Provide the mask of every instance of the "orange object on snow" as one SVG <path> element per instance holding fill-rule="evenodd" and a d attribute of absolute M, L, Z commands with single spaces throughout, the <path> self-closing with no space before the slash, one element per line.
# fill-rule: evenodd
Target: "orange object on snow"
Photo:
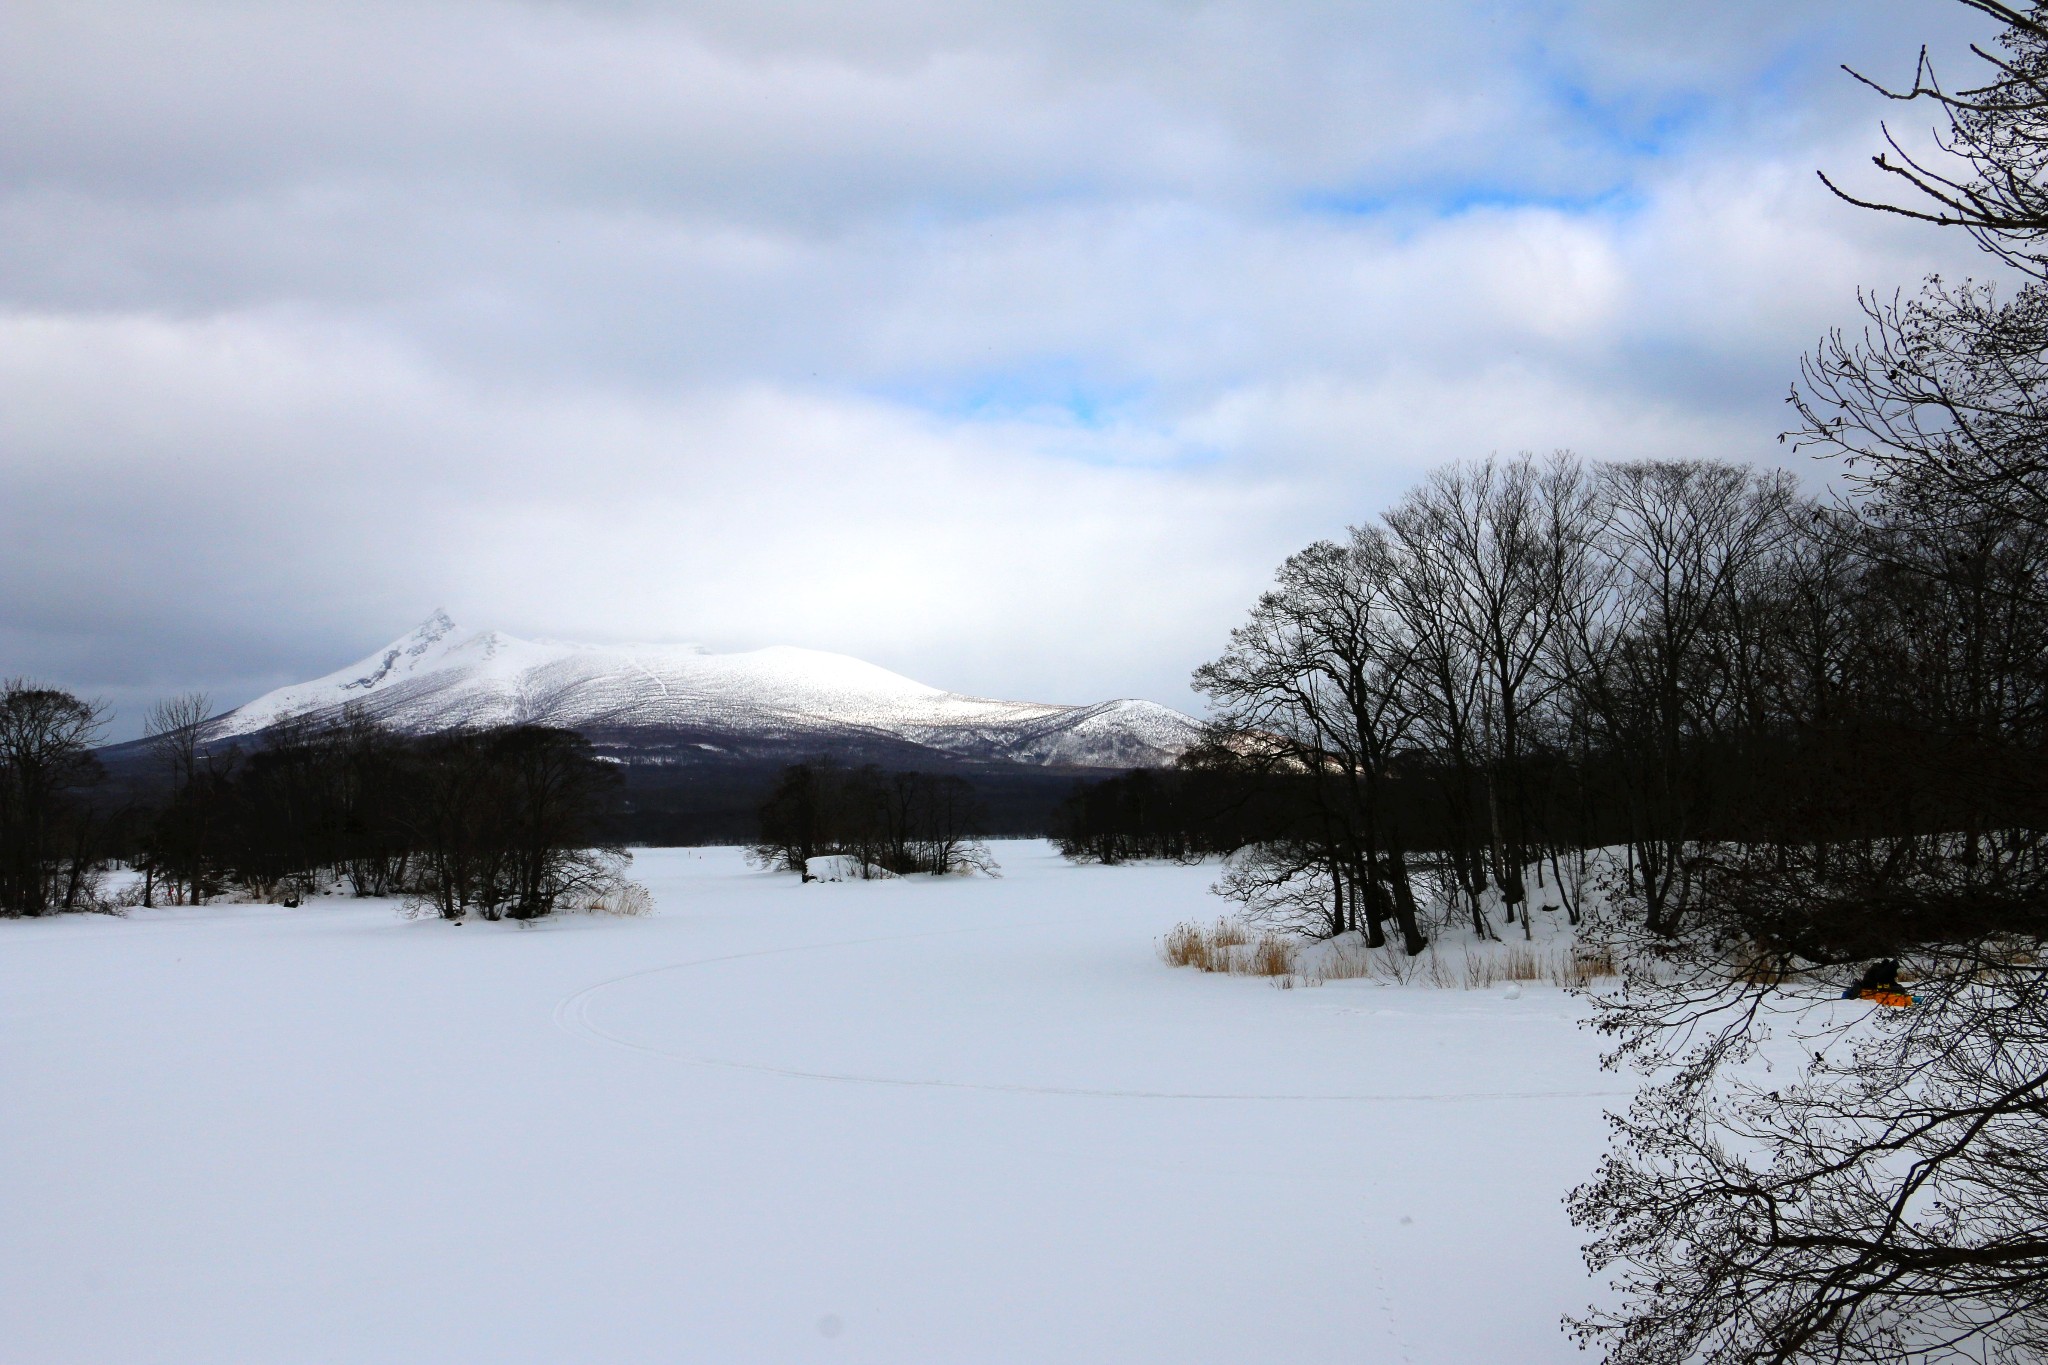
<path fill-rule="evenodd" d="M 1917 1003 L 1917 999 L 1903 989 L 1898 980 L 1898 964 L 1896 960 L 1885 960 L 1871 964 L 1864 972 L 1858 982 L 1843 991 L 1842 998 L 1864 1000 L 1895 1008 L 1909 1007 Z"/>

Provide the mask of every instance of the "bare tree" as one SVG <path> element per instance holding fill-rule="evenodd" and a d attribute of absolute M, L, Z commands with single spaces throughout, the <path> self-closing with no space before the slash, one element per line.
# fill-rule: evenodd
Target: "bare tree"
<path fill-rule="evenodd" d="M 1426 518 L 1399 510 L 1386 521 L 1400 551 L 1400 571 L 1393 580 L 1393 603 L 1415 643 L 1414 666 L 1409 672 L 1410 708 L 1441 773 L 1438 786 L 1446 829 L 1440 851 L 1456 889 L 1462 893 L 1475 935 L 1482 939 L 1496 937 L 1486 917 L 1482 898 L 1489 885 L 1486 822 L 1481 813 L 1485 759 L 1480 746 L 1483 676 L 1467 634 L 1459 628 L 1449 606 L 1455 591 L 1452 567 L 1430 551 Z"/>
<path fill-rule="evenodd" d="M 78 798 L 99 777 L 99 768 L 90 751 L 104 729 L 106 707 L 60 690 L 15 679 L 0 683 L 0 913 L 37 916 L 58 909 L 78 909 L 92 859 L 90 834 L 93 815 Z"/>
<path fill-rule="evenodd" d="M 1666 948 L 1631 972 L 1628 990 L 1603 999 L 1603 1024 L 1619 1047 L 1664 1071 L 1615 1122 L 1615 1144 L 1594 1177 L 1569 1198 L 1574 1219 L 1594 1233 L 1588 1264 L 1615 1272 L 1619 1299 L 1572 1322 L 1581 1343 L 1602 1347 L 1609 1365 L 1760 1365 L 1764 1362 L 2033 1362 L 2048 1345 L 2048 973 L 2004 933 L 1919 946 L 1904 958 L 1917 1005 L 1897 1012 L 1829 1006 L 1838 984 L 1790 949 L 1771 950 L 1749 934 L 1697 939 L 1677 957 Z M 1775 867 L 1758 886 L 1798 894 Z M 2039 918 L 2038 880 L 2022 913 Z"/>
<path fill-rule="evenodd" d="M 212 716 L 211 701 L 203 691 L 180 694 L 151 706 L 144 723 L 145 742 L 167 785 L 167 806 L 158 828 L 159 855 L 150 859 L 145 868 L 145 903 L 153 903 L 154 885 L 160 870 L 171 883 L 173 894 L 191 905 L 203 903 L 206 885 L 206 863 L 212 814 L 204 780 L 210 773 L 205 754 L 206 724 Z"/>
<path fill-rule="evenodd" d="M 1308 794 L 1311 816 L 1285 840 L 1243 858 L 1224 885 L 1250 905 L 1296 918 L 1307 887 L 1320 888 L 1309 900 L 1327 906 L 1327 933 L 1361 929 L 1376 946 L 1383 938 L 1383 922 L 1395 921 L 1411 955 L 1425 946 L 1403 843 L 1388 811 L 1385 788 L 1390 768 L 1415 722 L 1408 674 L 1416 667 L 1417 645 L 1397 607 L 1398 556 L 1380 528 L 1354 528 L 1345 542 L 1320 542 L 1289 558 L 1220 658 L 1196 671 L 1196 686 L 1213 700 L 1216 724 L 1244 738 L 1241 744 Z"/>
<path fill-rule="evenodd" d="M 873 764 L 849 771 L 828 755 L 786 767 L 758 814 L 760 834 L 749 854 L 757 864 L 799 872 L 809 879 L 808 864 L 813 858 L 840 854 L 855 860 L 863 878 L 920 873 L 939 875 L 976 871 L 994 875 L 997 867 L 981 838 L 986 815 L 970 783 L 958 776 L 909 771 L 886 773 Z"/>
<path fill-rule="evenodd" d="M 1832 331 L 1806 360 L 1792 398 L 1802 421 L 1795 442 L 1846 459 L 1850 476 L 1893 501 L 1909 500 L 1954 519 L 1988 514 L 2048 527 L 2048 465 L 2039 436 L 2048 401 L 2048 79 L 2048 30 L 2042 6 L 1958 0 L 2004 25 L 1995 47 L 1973 46 L 1981 83 L 1950 92 L 1936 78 L 1923 47 L 1910 87 L 1899 91 L 1856 77 L 1897 102 L 1931 108 L 1940 119 L 1931 156 L 1915 156 L 1885 129 L 1887 148 L 1874 163 L 1908 193 L 1903 204 L 1863 199 L 1824 182 L 1850 203 L 1968 232 L 1988 255 L 2022 273 L 2025 283 L 2005 300 L 1988 283 L 1949 284 L 1932 277 L 1914 297 L 1860 298 L 1865 324 L 1857 336 Z"/>
<path fill-rule="evenodd" d="M 1511 461 L 1490 460 L 1436 471 L 1386 518 L 1407 553 L 1433 567 L 1444 627 L 1456 633 L 1477 666 L 1479 741 L 1487 759 L 1483 775 L 1493 883 L 1499 887 L 1511 916 L 1527 905 L 1523 873 L 1534 838 L 1526 761 L 1544 710 L 1556 691 L 1555 677 L 1543 667 L 1558 633 L 1586 589 L 1586 563 L 1597 508 L 1592 489 L 1579 462 L 1562 453 L 1542 462 L 1526 455 Z"/>
<path fill-rule="evenodd" d="M 150 751 L 164 769 L 174 790 L 190 785 L 197 773 L 205 725 L 212 715 L 210 698 L 203 691 L 178 695 L 152 705 L 145 719 L 145 734 Z"/>
<path fill-rule="evenodd" d="M 1715 806 L 1710 757 L 1737 725 L 1747 603 L 1772 555 L 1792 534 L 1793 487 L 1789 475 L 1756 473 L 1738 466 L 1691 461 L 1616 463 L 1597 470 L 1602 522 L 1593 538 L 1589 591 L 1569 597 L 1566 624 L 1553 637 L 1558 681 L 1575 692 L 1579 710 L 1606 751 L 1625 758 L 1614 766 L 1627 793 L 1629 839 L 1652 930 L 1670 932 L 1684 912 L 1690 876 L 1685 847 L 1704 835 Z"/>
<path fill-rule="evenodd" d="M 1797 447 L 1844 460 L 1848 478 L 1879 498 L 1916 507 L 1952 523 L 1988 518 L 2013 520 L 2048 529 L 2048 457 L 2038 435 L 2048 416 L 2048 285 L 2031 283 L 2006 300 L 1989 284 L 1949 285 L 1933 278 L 1913 298 L 1860 299 L 1866 324 L 1856 336 L 1833 330 L 1805 360 L 1791 399 L 1802 425 L 1789 436 Z"/>
<path fill-rule="evenodd" d="M 2048 47 L 2048 28 L 2041 5 L 2009 5 L 1999 0 L 1957 0 L 2004 25 L 1994 51 L 1973 43 L 1970 50 L 1981 64 L 1981 84 L 1946 91 L 1937 78 L 1925 47 L 1921 49 L 1911 85 L 1900 91 L 1844 67 L 1860 82 L 1897 103 L 1931 106 L 1943 125 L 1934 130 L 1932 155 L 1911 152 L 1882 124 L 1887 150 L 1873 157 L 1874 166 L 1907 192 L 1907 203 L 1868 199 L 1844 191 L 1823 171 L 1818 177 L 1837 197 L 1857 206 L 1968 232 L 1987 253 L 2036 277 L 2048 278 L 2048 256 L 2039 245 L 2048 237 Z"/>

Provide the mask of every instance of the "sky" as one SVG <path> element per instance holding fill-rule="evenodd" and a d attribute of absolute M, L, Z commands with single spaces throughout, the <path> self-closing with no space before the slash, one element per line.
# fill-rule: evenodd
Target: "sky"
<path fill-rule="evenodd" d="M 1907 288 L 1928 272 L 1982 273 L 1962 240 L 1842 206 L 1813 173 L 1870 186 L 1881 118 L 1910 138 L 1929 122 L 1919 106 L 1889 106 L 1838 68 L 1908 83 L 1920 44 L 1957 77 L 1987 26 L 1952 0 L 1528 0 L 1524 3 L 1186 3 L 1181 0 L 373 0 L 0 1 L 0 676 L 30 676 L 106 700 L 124 737 L 154 699 L 202 689 L 221 709 L 363 657 L 442 607 L 463 624 L 537 638 L 835 649 L 963 693 L 1077 703 L 1130 695 L 1198 711 L 1187 684 L 1292 550 L 1376 515 L 1426 469 L 1446 461 L 1567 447 L 1590 459 L 1693 457 L 1804 465 L 1777 442 L 1798 357 L 1829 327 L 1853 321 L 1857 288 Z"/>

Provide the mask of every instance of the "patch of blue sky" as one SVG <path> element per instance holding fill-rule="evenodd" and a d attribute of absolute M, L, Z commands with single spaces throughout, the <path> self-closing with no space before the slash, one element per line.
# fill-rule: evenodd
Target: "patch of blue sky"
<path fill-rule="evenodd" d="M 1044 455 L 1078 463 L 1101 466 L 1191 467 L 1214 463 L 1225 457 L 1221 450 L 1189 443 L 1175 434 L 1158 411 L 1156 385 L 1142 382 L 1109 382 L 1087 374 L 1085 365 L 1073 360 L 1042 360 L 1017 366 L 863 386 L 863 394 L 951 422 L 1034 429 L 1043 436 L 1036 444 Z"/>
<path fill-rule="evenodd" d="M 1042 360 L 1008 367 L 900 381 L 869 388 L 871 394 L 942 417 L 970 420 L 1055 420 L 1078 429 L 1101 430 L 1139 418 L 1153 391 L 1148 383 L 1107 383 L 1086 373 L 1084 365 L 1072 360 Z"/>
<path fill-rule="evenodd" d="M 1352 188 L 1319 188 L 1295 197 L 1294 206 L 1304 213 L 1366 219 L 1450 219 L 1477 212 L 1535 209 L 1580 216 L 1625 217 L 1648 205 L 1643 175 L 1671 162 L 1727 120 L 1731 104 L 1743 101 L 1781 102 L 1811 69 L 1820 50 L 1812 34 L 1774 50 L 1769 60 L 1725 90 L 1601 90 L 1540 45 L 1532 46 L 1517 63 L 1528 86 L 1552 116 L 1547 129 L 1559 148 L 1557 156 L 1534 159 L 1547 170 L 1530 172 L 1501 167 L 1462 177 L 1420 176 L 1402 183 Z"/>
<path fill-rule="evenodd" d="M 1839 54 L 1847 46 L 1841 30 L 1847 26 L 1838 20 L 1820 25 L 1786 43 L 1752 75 L 1748 82 L 1748 95 L 1778 103 L 1789 103 L 1799 95 L 1804 86 L 1819 72 L 1831 79 L 1838 75 Z"/>
<path fill-rule="evenodd" d="M 1580 82 L 1554 77 L 1546 82 L 1548 102 L 1566 115 L 1566 128 L 1602 150 L 1636 162 L 1657 162 L 1677 153 L 1688 139 L 1715 120 L 1722 102 L 1695 91 L 1665 92 L 1652 96 L 1632 92 L 1603 95 Z"/>
<path fill-rule="evenodd" d="M 1416 185 L 1373 192 L 1313 191 L 1296 198 L 1295 207 L 1308 214 L 1360 218 L 1397 218 L 1411 215 L 1444 220 L 1478 212 L 1536 209 L 1575 215 L 1626 216 L 1647 204 L 1648 198 L 1632 180 L 1577 192 L 1539 190 L 1500 182 L 1476 181 L 1471 183 Z"/>

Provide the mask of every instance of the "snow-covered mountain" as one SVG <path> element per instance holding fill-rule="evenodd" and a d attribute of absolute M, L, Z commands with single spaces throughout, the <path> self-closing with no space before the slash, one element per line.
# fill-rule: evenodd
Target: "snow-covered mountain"
<path fill-rule="evenodd" d="M 783 747 L 880 740 L 906 742 L 961 757 L 1063 766 L 1130 767 L 1168 763 L 1194 740 L 1197 723 L 1173 709 L 1136 699 L 1075 706 L 982 699 L 944 691 L 844 655 L 786 646 L 723 654 L 677 645 L 602 646 L 521 640 L 501 633 L 465 629 L 439 611 L 414 631 L 357 663 L 319 679 L 279 689 L 220 717 L 210 732 L 216 740 L 259 732 L 290 716 L 331 717 L 352 704 L 397 729 L 419 733 L 470 725 L 541 723 L 575 729 L 596 738 L 672 734 L 703 750 L 718 750 L 722 742 Z"/>

